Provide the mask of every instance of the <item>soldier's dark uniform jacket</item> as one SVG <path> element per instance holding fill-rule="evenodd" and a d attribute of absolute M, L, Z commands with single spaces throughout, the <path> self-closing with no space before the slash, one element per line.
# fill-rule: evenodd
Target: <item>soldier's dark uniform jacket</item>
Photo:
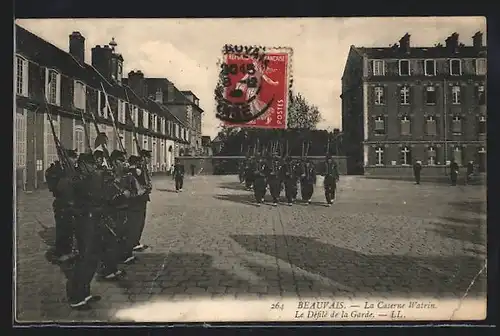
<path fill-rule="evenodd" d="M 325 197 L 328 204 L 331 204 L 334 199 L 335 199 L 336 185 L 339 179 L 339 175 L 338 168 L 335 162 L 331 158 L 327 158 L 325 162 L 324 173 L 325 178 L 324 179 L 324 185 Z"/>
<path fill-rule="evenodd" d="M 281 168 L 281 179 L 283 180 L 285 188 L 285 195 L 287 199 L 288 204 L 291 205 L 296 198 L 298 190 L 297 186 L 298 178 L 299 174 L 296 163 L 290 158 L 285 158 L 285 162 Z"/>
<path fill-rule="evenodd" d="M 258 203 L 262 203 L 264 201 L 264 197 L 266 192 L 266 183 L 267 185 L 266 178 L 269 173 L 269 167 L 265 159 L 260 158 L 256 158 L 256 162 L 254 167 L 255 169 L 253 173 L 254 177 L 253 181 L 254 187 L 254 193 L 255 199 Z"/>
<path fill-rule="evenodd" d="M 179 191 L 183 189 L 183 182 L 185 170 L 184 165 L 180 164 L 182 163 L 176 162 L 174 166 L 173 177 L 175 180 L 175 185 L 176 191 Z"/>
<path fill-rule="evenodd" d="M 281 190 L 281 181 L 280 177 L 281 165 L 281 160 L 277 157 L 272 156 L 268 162 L 268 171 L 267 180 L 269 187 L 270 193 L 273 199 L 273 203 L 276 204 L 278 200 Z"/>
<path fill-rule="evenodd" d="M 305 160 L 301 165 L 301 176 L 300 180 L 301 186 L 301 196 L 304 201 L 310 201 L 312 196 L 314 192 L 314 185 L 316 182 L 316 170 L 314 165 L 310 160 Z"/>

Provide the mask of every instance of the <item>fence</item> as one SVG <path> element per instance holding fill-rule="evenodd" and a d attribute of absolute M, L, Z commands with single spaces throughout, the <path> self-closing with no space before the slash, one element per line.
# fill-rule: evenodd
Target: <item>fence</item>
<path fill-rule="evenodd" d="M 192 175 L 190 174 L 198 175 L 202 174 L 207 175 L 221 175 L 238 174 L 238 162 L 246 157 L 244 156 L 205 156 L 203 157 L 179 157 L 180 163 L 184 165 L 187 174 Z M 344 156 L 332 156 L 333 159 L 337 164 L 340 174 L 346 174 L 347 170 L 346 162 L 347 158 Z M 320 171 L 325 158 L 324 156 L 308 156 L 308 158 L 314 162 Z M 299 156 L 290 156 L 298 160 Z"/>

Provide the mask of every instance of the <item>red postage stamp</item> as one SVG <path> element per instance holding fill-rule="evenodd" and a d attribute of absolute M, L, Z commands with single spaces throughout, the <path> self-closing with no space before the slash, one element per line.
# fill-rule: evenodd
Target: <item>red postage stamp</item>
<path fill-rule="evenodd" d="M 217 101 L 217 116 L 226 126 L 283 129 L 287 127 L 288 100 L 291 80 L 290 67 L 292 53 L 290 48 L 274 48 L 231 46 L 225 45 L 219 85 L 220 92 Z"/>

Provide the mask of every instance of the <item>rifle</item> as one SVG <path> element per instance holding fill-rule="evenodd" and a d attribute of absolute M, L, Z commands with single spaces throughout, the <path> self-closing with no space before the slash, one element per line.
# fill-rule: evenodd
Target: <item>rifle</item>
<path fill-rule="evenodd" d="M 44 102 L 44 106 L 47 113 L 47 118 L 49 122 L 51 129 L 58 157 L 62 167 L 64 171 L 68 172 L 73 177 L 76 173 L 76 169 L 71 163 L 67 155 L 62 146 L 59 138 L 56 133 L 50 110 L 49 109 L 47 99 L 47 95 L 45 89 L 43 90 Z M 40 68 L 40 77 L 42 80 L 42 68 Z M 50 85 L 51 79 L 49 74 L 48 85 Z"/>
<path fill-rule="evenodd" d="M 104 143 L 102 144 L 101 144 L 105 158 L 107 162 L 110 166 L 111 168 L 113 167 L 113 163 L 111 161 L 109 152 L 106 145 Z M 94 125 L 96 132 L 98 135 L 98 137 L 101 133 L 99 129 L 99 128 L 96 117 L 90 106 L 90 111 L 91 119 Z M 98 105 L 96 110 L 98 110 L 101 108 Z M 100 93 L 97 89 L 97 94 L 101 94 Z"/>
<path fill-rule="evenodd" d="M 126 109 L 125 111 L 126 117 L 126 122 L 130 121 L 130 122 L 132 129 L 133 140 L 136 146 L 136 148 L 138 155 L 142 155 L 140 154 L 142 150 L 140 146 L 139 142 L 137 138 L 137 132 L 135 126 L 134 120 L 133 120 L 130 112 L 131 111 Z M 152 183 L 150 177 L 148 168 L 146 162 L 142 161 L 142 168 L 144 172 L 145 182 L 149 189 L 150 187 L 151 189 Z M 126 88 L 124 89 L 127 101 L 128 106 L 130 107 L 130 103 L 128 94 Z"/>
<path fill-rule="evenodd" d="M 327 156 L 330 152 L 330 133 L 327 133 L 327 145 L 326 154 Z"/>
<path fill-rule="evenodd" d="M 87 150 L 92 153 L 92 149 L 90 139 L 88 132 L 89 131 L 87 127 L 88 127 L 85 118 L 83 111 L 84 110 L 80 110 L 80 114 L 81 116 L 84 129 L 85 138 L 86 142 Z M 85 96 L 88 97 L 87 91 L 86 93 L 85 91 Z"/>
<path fill-rule="evenodd" d="M 101 81 L 101 87 L 103 92 L 105 96 L 106 107 L 108 110 L 111 117 L 116 138 L 119 145 L 121 151 L 125 153 L 126 156 L 127 154 L 125 147 L 123 145 L 117 129 L 116 122 L 114 115 L 109 103 L 108 96 L 106 92 L 102 83 Z"/>

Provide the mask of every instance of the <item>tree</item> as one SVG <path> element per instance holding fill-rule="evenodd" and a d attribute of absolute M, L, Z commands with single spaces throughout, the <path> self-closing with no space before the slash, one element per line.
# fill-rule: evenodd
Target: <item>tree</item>
<path fill-rule="evenodd" d="M 316 129 L 317 124 L 321 121 L 321 116 L 319 111 L 317 107 L 308 103 L 304 97 L 300 93 L 295 95 L 291 92 L 290 94 L 288 109 L 287 124 L 288 128 L 299 129 L 307 129 L 312 130 Z"/>

